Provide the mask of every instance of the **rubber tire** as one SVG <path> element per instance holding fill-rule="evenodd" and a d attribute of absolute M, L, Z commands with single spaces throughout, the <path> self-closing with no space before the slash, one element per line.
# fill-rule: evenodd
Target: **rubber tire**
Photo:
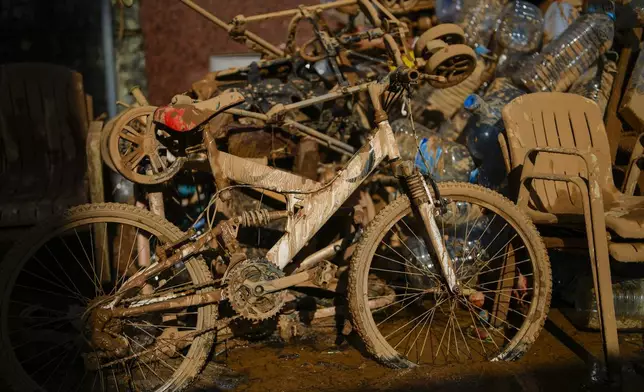
<path fill-rule="evenodd" d="M 528 317 L 532 322 L 525 321 L 504 352 L 495 357 L 495 360 L 515 360 L 521 357 L 536 340 L 545 322 L 549 308 L 552 290 L 551 269 L 545 245 L 535 226 L 525 214 L 511 201 L 499 194 L 481 186 L 465 183 L 448 182 L 437 184 L 442 197 L 464 196 L 463 199 L 483 202 L 498 209 L 506 214 L 508 220 L 520 234 L 535 263 L 534 270 L 534 295 Z M 382 364 L 394 368 L 407 368 L 416 364 L 399 355 L 386 341 L 376 327 L 371 312 L 365 302 L 367 290 L 370 260 L 377 246 L 394 222 L 409 212 L 411 207 L 409 199 L 405 196 L 401 196 L 382 210 L 367 228 L 350 264 L 348 295 L 349 305 L 354 328 L 362 339 L 369 353 Z"/>
<path fill-rule="evenodd" d="M 425 72 L 434 76 L 437 68 L 444 62 L 456 56 L 464 56 L 469 57 L 470 61 L 468 70 L 462 74 L 457 78 L 445 82 L 429 81 L 430 85 L 437 88 L 448 88 L 456 85 L 462 82 L 472 74 L 476 68 L 477 64 L 477 58 L 475 53 L 469 46 L 461 44 L 455 44 L 439 50 L 429 58 L 425 66 Z"/>
<path fill-rule="evenodd" d="M 184 233 L 171 223 L 147 210 L 129 205 L 113 203 L 84 204 L 70 209 L 60 215 L 50 218 L 36 227 L 9 251 L 0 265 L 0 294 L 3 301 L 0 311 L 0 329 L 1 333 L 0 360 L 3 365 L 0 369 L 0 374 L 15 391 L 23 392 L 40 390 L 17 362 L 12 351 L 4 349 L 11 347 L 6 333 L 7 325 L 3 315 L 7 312 L 7 301 L 4 301 L 21 270 L 23 260 L 50 238 L 52 233 L 61 231 L 79 224 L 104 221 L 130 224 L 147 231 L 165 241 L 177 241 Z M 204 366 L 212 348 L 215 331 L 198 336 L 193 342 L 189 352 L 192 360 L 184 360 L 175 373 L 157 392 L 168 392 L 181 391 L 191 384 Z M 186 262 L 187 269 L 193 281 L 200 284 L 213 280 L 210 270 L 202 260 L 193 258 Z M 198 320 L 197 328 L 212 328 L 217 320 L 218 308 L 215 304 L 201 307 L 202 316 Z M 213 291 L 213 288 L 204 288 L 197 292 Z"/>
<path fill-rule="evenodd" d="M 160 184 L 169 180 L 177 174 L 182 169 L 185 159 L 179 158 L 165 171 L 159 174 L 149 175 L 140 174 L 126 169 L 123 164 L 119 149 L 119 143 L 120 139 L 118 130 L 122 128 L 136 118 L 145 115 L 152 116 L 156 108 L 152 106 L 144 106 L 131 108 L 117 117 L 107 138 L 107 142 L 108 152 L 113 165 L 117 172 L 127 179 L 137 184 L 150 185 Z"/>
<path fill-rule="evenodd" d="M 456 44 L 463 44 L 465 41 L 465 37 L 463 29 L 459 26 L 454 24 L 440 24 L 442 25 L 433 26 L 422 34 L 417 41 L 414 47 L 415 56 L 418 58 L 422 57 L 427 43 L 434 40 L 441 40 L 445 42 L 449 45 Z M 447 35 L 458 39 L 454 42 L 448 42 L 445 38 Z"/>

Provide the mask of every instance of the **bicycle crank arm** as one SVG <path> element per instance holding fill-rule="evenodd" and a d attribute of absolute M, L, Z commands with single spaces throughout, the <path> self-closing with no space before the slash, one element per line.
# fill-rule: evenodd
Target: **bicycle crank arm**
<path fill-rule="evenodd" d="M 252 282 L 247 281 L 244 285 L 252 290 L 255 295 L 262 295 L 283 290 L 295 286 L 316 287 L 326 289 L 335 277 L 337 266 L 324 260 L 313 268 L 284 277 L 268 281 Z"/>

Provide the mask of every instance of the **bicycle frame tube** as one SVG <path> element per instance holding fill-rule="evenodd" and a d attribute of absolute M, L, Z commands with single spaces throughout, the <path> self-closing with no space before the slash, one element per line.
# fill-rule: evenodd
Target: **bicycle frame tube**
<path fill-rule="evenodd" d="M 218 167 L 226 178 L 235 182 L 284 193 L 291 194 L 290 198 L 302 207 L 287 221 L 285 233 L 269 251 L 266 256 L 268 260 L 281 268 L 285 267 L 293 258 L 341 206 L 381 162 L 386 159 L 392 160 L 400 157 L 389 121 L 383 121 L 365 144 L 350 160 L 347 164 L 330 183 L 322 184 L 300 176 L 263 165 L 219 151 L 216 159 Z"/>

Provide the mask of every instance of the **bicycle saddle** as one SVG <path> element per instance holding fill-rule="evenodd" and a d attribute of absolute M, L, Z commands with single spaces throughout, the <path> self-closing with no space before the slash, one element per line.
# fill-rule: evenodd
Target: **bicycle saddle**
<path fill-rule="evenodd" d="M 164 125 L 170 129 L 179 132 L 188 132 L 198 127 L 216 115 L 225 110 L 244 102 L 245 98 L 239 92 L 234 91 L 223 93 L 210 99 L 195 103 L 188 103 L 187 100 L 174 100 L 177 102 L 170 105 L 158 107 L 155 111 L 153 117 L 154 121 Z"/>

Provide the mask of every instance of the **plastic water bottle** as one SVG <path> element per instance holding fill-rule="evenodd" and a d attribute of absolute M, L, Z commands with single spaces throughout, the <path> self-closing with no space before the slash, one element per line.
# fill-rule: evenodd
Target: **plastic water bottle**
<path fill-rule="evenodd" d="M 498 146 L 498 133 L 504 128 L 502 120 L 502 110 L 504 106 L 515 98 L 524 94 L 524 91 L 513 85 L 510 79 L 506 78 L 498 78 L 493 81 L 483 97 L 476 95 L 471 95 L 465 100 L 464 107 L 475 115 L 469 120 L 467 128 L 467 145 L 469 150 L 476 159 L 483 160 L 489 157 L 495 146 Z"/>
<path fill-rule="evenodd" d="M 543 34 L 543 17 L 539 8 L 533 4 L 522 0 L 509 3 L 504 7 L 500 17 L 500 22 L 496 34 L 496 41 L 502 48 L 511 53 L 530 53 L 535 51 L 539 48 Z"/>
<path fill-rule="evenodd" d="M 614 77 L 617 71 L 617 66 L 614 61 L 607 59 L 603 59 L 600 63 L 592 67 L 577 80 L 568 92 L 580 95 L 595 101 L 603 114 L 605 112 L 612 88 Z"/>
<path fill-rule="evenodd" d="M 619 282 L 612 285 L 614 305 L 617 325 L 618 329 L 631 330 L 644 328 L 644 280 L 639 279 Z M 596 299 L 592 287 L 592 282 L 589 278 L 579 283 L 575 300 L 575 307 L 572 319 L 575 324 L 581 327 L 595 329 L 599 329 L 600 324 L 597 309 Z"/>
<path fill-rule="evenodd" d="M 569 3 L 561 1 L 555 1 L 547 9 L 544 16 L 544 42 L 547 43 L 556 38 L 567 29 L 570 24 L 580 15 L 573 5 Z"/>
<path fill-rule="evenodd" d="M 439 181 L 450 181 L 467 182 L 470 180 L 471 172 L 475 168 L 474 163 L 466 147 L 461 144 L 443 139 L 439 136 L 431 136 L 428 138 L 423 138 L 420 143 L 420 148 L 414 160 L 415 164 L 424 175 L 431 175 L 434 180 Z"/>
<path fill-rule="evenodd" d="M 603 13 L 595 13 L 581 16 L 572 24 L 557 38 L 544 47 L 541 53 L 529 62 L 513 76 L 513 80 L 516 84 L 524 86 L 532 92 L 547 91 L 565 91 L 587 70 L 591 67 L 596 60 L 612 46 L 614 31 L 614 15 Z"/>
<path fill-rule="evenodd" d="M 465 182 L 469 181 L 471 172 L 474 168 L 474 163 L 466 147 L 460 144 L 442 138 L 420 124 L 415 123 L 417 140 L 408 119 L 403 118 L 395 120 L 391 123 L 400 153 L 401 159 L 412 160 L 424 175 L 430 175 L 437 181 L 458 181 Z"/>
<path fill-rule="evenodd" d="M 433 135 L 433 132 L 423 125 L 416 122 L 414 123 L 415 129 L 415 136 L 409 119 L 405 118 L 400 118 L 395 120 L 391 124 L 392 130 L 394 133 L 398 146 L 401 158 L 404 160 L 414 160 L 418 151 L 418 145 L 422 139 L 427 138 Z"/>
<path fill-rule="evenodd" d="M 465 108 L 473 113 L 465 129 L 468 150 L 479 163 L 478 168 L 478 183 L 492 189 L 500 189 L 506 179 L 505 165 L 498 140 L 498 135 L 504 128 L 501 113 L 504 106 L 518 96 L 526 93 L 517 87 L 507 78 L 497 78 L 491 84 L 483 97 L 472 95 L 467 98 L 464 104 Z"/>
<path fill-rule="evenodd" d="M 450 23 L 455 22 L 458 16 L 462 11 L 464 3 L 464 0 L 435 0 L 435 12 L 436 16 L 441 23 Z"/>
<path fill-rule="evenodd" d="M 457 17 L 456 21 L 463 29 L 465 33 L 466 43 L 471 46 L 488 48 L 489 44 L 497 23 L 497 19 L 501 12 L 503 7 L 503 2 L 500 0 L 464 0 L 461 13 Z"/>
<path fill-rule="evenodd" d="M 538 55 L 538 51 L 530 54 L 522 53 L 503 53 L 500 55 L 496 65 L 495 74 L 496 77 L 510 77 L 516 73 L 529 62 Z"/>

